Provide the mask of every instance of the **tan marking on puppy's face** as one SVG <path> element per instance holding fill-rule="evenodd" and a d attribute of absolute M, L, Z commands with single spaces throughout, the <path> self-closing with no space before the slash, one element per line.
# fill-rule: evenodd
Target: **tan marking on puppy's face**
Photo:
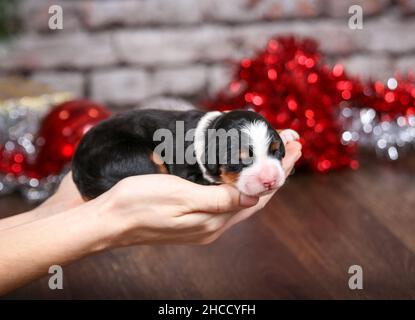
<path fill-rule="evenodd" d="M 240 160 L 244 160 L 248 159 L 250 155 L 249 153 L 249 149 L 243 148 L 242 148 L 240 152 Z"/>
<path fill-rule="evenodd" d="M 159 172 L 163 174 L 167 174 L 169 173 L 165 165 L 164 164 L 163 160 L 154 152 L 150 154 L 150 160 L 159 168 Z"/>
<path fill-rule="evenodd" d="M 238 181 L 239 175 L 239 173 L 237 172 L 226 172 L 222 166 L 220 169 L 220 178 L 223 183 L 228 184 L 234 185 Z"/>

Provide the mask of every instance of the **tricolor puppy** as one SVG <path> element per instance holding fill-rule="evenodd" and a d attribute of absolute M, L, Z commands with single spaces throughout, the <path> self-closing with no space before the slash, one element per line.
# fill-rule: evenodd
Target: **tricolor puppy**
<path fill-rule="evenodd" d="M 87 199 L 95 198 L 109 189 L 119 181 L 128 176 L 159 173 L 169 173 L 200 184 L 231 184 L 247 195 L 257 195 L 282 186 L 286 179 L 281 165 L 281 160 L 285 154 L 284 142 L 299 139 L 298 134 L 292 130 L 284 130 L 278 134 L 263 117 L 254 112 L 238 110 L 228 112 L 177 111 L 147 110 L 132 111 L 115 116 L 98 124 L 85 135 L 77 147 L 72 163 L 73 179 L 83 197 Z M 155 138 L 161 129 L 171 133 L 174 140 L 170 147 L 160 152 L 161 143 L 167 143 Z M 186 139 L 178 132 L 179 122 L 186 135 Z M 194 132 L 188 140 L 187 132 Z"/>

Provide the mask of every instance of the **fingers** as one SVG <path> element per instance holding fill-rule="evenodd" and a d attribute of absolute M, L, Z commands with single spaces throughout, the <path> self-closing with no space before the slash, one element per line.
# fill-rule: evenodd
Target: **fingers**
<path fill-rule="evenodd" d="M 190 194 L 190 203 L 193 210 L 198 211 L 216 213 L 221 213 L 230 212 L 255 205 L 258 201 L 258 197 L 248 196 L 240 193 L 238 190 L 231 186 L 224 184 L 225 185 L 213 186 L 206 186 L 194 185 L 193 191 Z"/>
<path fill-rule="evenodd" d="M 282 161 L 282 166 L 287 176 L 288 176 L 293 168 L 295 163 L 301 156 L 301 151 L 302 147 L 300 143 L 297 141 L 290 141 L 285 145 L 286 153 L 286 154 Z"/>
<path fill-rule="evenodd" d="M 282 130 L 279 134 L 285 145 L 290 141 L 294 141 L 299 139 L 299 134 L 295 131 L 291 129 L 284 129 L 286 130 Z"/>
<path fill-rule="evenodd" d="M 222 228 L 226 223 L 233 215 L 232 213 L 213 213 L 199 212 L 197 213 L 192 213 L 177 217 L 175 217 L 173 225 L 175 230 L 180 229 L 189 234 L 190 232 L 197 233 L 212 233 L 216 232 Z"/>

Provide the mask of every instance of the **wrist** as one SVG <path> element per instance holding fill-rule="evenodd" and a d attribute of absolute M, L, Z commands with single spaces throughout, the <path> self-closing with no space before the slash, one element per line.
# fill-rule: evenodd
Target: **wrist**
<path fill-rule="evenodd" d="M 43 220 L 45 224 L 50 224 L 51 228 L 55 228 L 57 233 L 62 232 L 56 235 L 56 241 L 66 252 L 71 259 L 69 260 L 77 260 L 84 257 L 104 250 L 108 248 L 107 232 L 100 218 L 100 210 L 91 203 L 85 203 L 79 206 L 39 220 Z"/>
<path fill-rule="evenodd" d="M 123 219 L 123 214 L 120 207 L 118 196 L 109 192 L 85 203 L 82 210 L 88 215 L 88 222 L 94 231 L 94 237 L 93 241 L 95 244 L 92 250 L 95 251 L 99 251 L 116 248 L 124 245 L 121 240 L 128 229 L 128 225 L 125 223 L 126 219 Z"/>
<path fill-rule="evenodd" d="M 105 201 L 101 201 L 101 199 L 93 199 L 79 206 L 76 213 L 77 217 L 73 217 L 83 223 L 85 230 L 87 249 L 90 254 L 109 249 L 114 247 L 113 243 L 117 233 L 116 221 L 114 220 L 110 205 Z"/>

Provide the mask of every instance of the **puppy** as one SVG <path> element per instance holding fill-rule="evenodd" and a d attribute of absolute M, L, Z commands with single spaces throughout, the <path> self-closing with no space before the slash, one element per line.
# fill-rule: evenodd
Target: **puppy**
<path fill-rule="evenodd" d="M 285 181 L 285 175 L 280 162 L 285 154 L 284 142 L 300 138 L 294 130 L 287 130 L 277 133 L 261 115 L 251 111 L 239 110 L 227 112 L 212 111 L 206 112 L 196 110 L 186 111 L 169 111 L 148 109 L 131 111 L 113 117 L 102 122 L 87 132 L 77 147 L 72 164 L 73 179 L 80 192 L 85 199 L 95 198 L 109 189 L 122 179 L 129 176 L 159 173 L 173 174 L 198 184 L 231 184 L 247 195 L 256 195 L 281 187 Z M 167 134 L 171 134 L 170 141 Z"/>

